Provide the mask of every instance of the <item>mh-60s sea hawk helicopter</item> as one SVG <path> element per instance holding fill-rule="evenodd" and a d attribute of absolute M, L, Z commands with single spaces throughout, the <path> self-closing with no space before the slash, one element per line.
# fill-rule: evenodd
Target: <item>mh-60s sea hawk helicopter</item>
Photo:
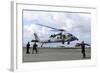
<path fill-rule="evenodd" d="M 41 24 L 36 24 L 39 26 L 40 26 L 53 29 L 54 30 L 59 32 L 60 33 L 53 34 L 49 36 L 48 40 L 40 40 L 40 39 L 37 34 L 37 33 L 34 32 L 34 35 L 35 39 L 31 40 L 31 42 L 35 42 L 42 43 L 41 46 L 42 48 L 43 44 L 50 43 L 58 43 L 62 42 L 60 43 L 65 44 L 66 41 L 69 46 L 70 42 L 78 40 L 78 38 L 72 34 L 70 33 L 65 33 L 67 32 L 63 29 L 59 29 L 52 27 Z M 51 39 L 54 38 L 53 40 Z"/>

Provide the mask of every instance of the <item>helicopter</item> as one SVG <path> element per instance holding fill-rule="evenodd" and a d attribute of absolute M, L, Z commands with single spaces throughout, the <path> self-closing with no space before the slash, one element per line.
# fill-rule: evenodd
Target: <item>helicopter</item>
<path fill-rule="evenodd" d="M 60 29 L 48 26 L 41 24 L 37 24 L 37 25 L 48 28 L 55 30 L 53 31 L 58 31 L 58 33 L 54 34 L 52 34 L 50 35 L 48 40 L 43 40 L 45 41 L 40 40 L 40 39 L 37 34 L 38 33 L 33 33 L 35 38 L 36 39 L 31 40 L 31 42 L 35 42 L 42 43 L 41 47 L 43 47 L 43 44 L 50 43 L 60 43 L 65 44 L 66 41 L 69 46 L 70 42 L 78 40 L 77 41 L 79 40 L 77 37 L 70 33 L 66 33 L 66 30 L 62 29 Z M 52 40 L 53 39 L 55 40 Z"/>

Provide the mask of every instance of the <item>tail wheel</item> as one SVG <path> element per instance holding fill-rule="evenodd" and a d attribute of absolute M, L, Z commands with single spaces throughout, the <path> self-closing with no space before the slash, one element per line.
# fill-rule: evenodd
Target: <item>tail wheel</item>
<path fill-rule="evenodd" d="M 42 43 L 41 47 L 43 47 L 43 44 L 45 43 Z"/>

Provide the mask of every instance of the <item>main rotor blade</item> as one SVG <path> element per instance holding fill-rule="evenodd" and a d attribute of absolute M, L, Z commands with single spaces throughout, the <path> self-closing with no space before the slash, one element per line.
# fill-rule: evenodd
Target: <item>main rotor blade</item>
<path fill-rule="evenodd" d="M 65 31 L 65 30 L 52 27 L 46 25 L 40 24 L 36 24 L 38 25 L 49 28 L 59 31 Z"/>

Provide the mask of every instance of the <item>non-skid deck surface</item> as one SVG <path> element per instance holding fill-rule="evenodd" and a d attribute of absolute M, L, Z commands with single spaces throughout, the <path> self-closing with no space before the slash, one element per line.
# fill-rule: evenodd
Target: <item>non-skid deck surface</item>
<path fill-rule="evenodd" d="M 45 48 L 39 48 L 38 51 L 39 49 L 39 53 L 37 54 L 32 54 L 32 47 L 30 50 L 30 54 L 26 54 L 26 50 L 27 49 L 23 48 L 23 62 L 41 62 L 45 61 L 43 62 L 50 61 L 61 61 L 74 60 L 83 60 L 81 59 L 85 60 L 82 58 L 81 49 L 69 48 L 71 49 L 66 48 L 68 49 L 64 48 L 58 48 L 60 49 L 54 48 L 47 48 L 43 49 Z M 84 59 L 90 59 L 91 57 L 91 51 L 88 47 L 88 49 L 86 49 L 86 58 Z"/>

